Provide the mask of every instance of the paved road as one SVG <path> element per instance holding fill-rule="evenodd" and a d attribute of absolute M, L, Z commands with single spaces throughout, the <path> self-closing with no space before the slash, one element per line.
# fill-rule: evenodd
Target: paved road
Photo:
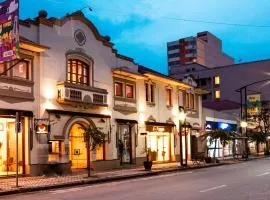
<path fill-rule="evenodd" d="M 112 199 L 121 200 L 270 200 L 270 159 L 262 159 L 234 165 L 215 167 L 183 172 L 171 173 L 153 177 L 149 177 L 124 181 L 97 185 L 77 187 L 46 191 L 28 194 L 24 194 L 2 197 L 0 199 L 15 200 L 67 200 L 114 200 Z"/>

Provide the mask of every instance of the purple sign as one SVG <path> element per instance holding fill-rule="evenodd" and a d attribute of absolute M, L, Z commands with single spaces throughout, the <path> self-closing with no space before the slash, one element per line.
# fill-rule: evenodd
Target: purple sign
<path fill-rule="evenodd" d="M 17 58 L 18 56 L 19 44 L 19 0 L 7 0 L 1 3 L 0 4 L 0 62 L 7 61 L 9 61 Z"/>

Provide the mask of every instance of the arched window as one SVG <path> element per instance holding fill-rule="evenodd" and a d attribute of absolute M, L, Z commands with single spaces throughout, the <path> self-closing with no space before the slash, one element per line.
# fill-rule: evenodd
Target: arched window
<path fill-rule="evenodd" d="M 77 59 L 70 58 L 69 60 L 68 58 L 67 75 L 67 81 L 70 83 L 86 85 L 88 86 L 91 85 L 91 65 L 81 60 Z"/>

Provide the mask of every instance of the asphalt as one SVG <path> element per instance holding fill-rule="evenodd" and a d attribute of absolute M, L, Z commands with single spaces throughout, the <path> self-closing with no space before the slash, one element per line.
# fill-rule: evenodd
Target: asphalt
<path fill-rule="evenodd" d="M 84 200 L 95 199 L 110 200 L 114 199 L 121 200 L 147 200 L 151 199 L 158 200 L 198 200 L 196 199 L 205 200 L 266 200 L 270 199 L 270 158 L 266 158 L 232 165 L 224 165 L 216 167 L 167 173 L 156 176 L 138 178 L 93 185 L 72 187 L 24 194 L 19 194 L 0 197 L 0 199 L 15 200 L 15 199 L 22 200 L 59 200 Z"/>

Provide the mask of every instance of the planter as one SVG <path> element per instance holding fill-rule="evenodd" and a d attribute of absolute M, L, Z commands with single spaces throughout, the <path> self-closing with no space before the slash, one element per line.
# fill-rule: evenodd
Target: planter
<path fill-rule="evenodd" d="M 205 157 L 205 162 L 207 163 L 211 163 L 212 162 L 212 158 L 210 157 Z"/>
<path fill-rule="evenodd" d="M 145 170 L 150 171 L 152 167 L 152 161 L 144 161 L 144 166 Z"/>

